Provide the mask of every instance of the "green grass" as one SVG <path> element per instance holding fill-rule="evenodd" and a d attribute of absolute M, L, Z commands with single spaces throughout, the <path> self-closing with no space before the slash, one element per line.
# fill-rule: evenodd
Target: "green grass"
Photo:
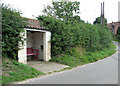
<path fill-rule="evenodd" d="M 113 36 L 112 40 L 113 38 L 113 42 L 114 41 L 120 42 L 120 40 L 117 36 Z"/>
<path fill-rule="evenodd" d="M 115 53 L 117 51 L 115 50 L 116 46 L 112 43 L 111 42 L 110 48 L 106 48 L 100 51 L 92 52 L 86 52 L 85 49 L 82 49 L 81 46 L 75 47 L 70 49 L 69 52 L 70 53 L 65 53 L 61 56 L 59 57 L 55 57 L 50 60 L 61 64 L 69 65 L 71 67 L 75 67 L 76 66 L 85 64 L 97 61 L 104 58 L 109 56 Z"/>
<path fill-rule="evenodd" d="M 71 69 L 72 69 L 72 67 L 69 67 L 62 69 L 56 72 L 58 72 L 65 71 Z"/>
<path fill-rule="evenodd" d="M 0 75 L 0 86 L 2 85 L 2 75 Z"/>
<path fill-rule="evenodd" d="M 51 61 L 52 61 L 63 64 L 67 65 L 71 66 L 70 67 L 63 69 L 59 71 L 55 71 L 53 72 L 58 72 L 67 70 L 73 68 L 71 67 L 76 67 L 76 66 L 85 64 L 97 61 L 104 58 L 109 56 L 115 53 L 116 51 L 115 49 L 116 47 L 112 42 L 110 48 L 101 50 L 102 51 L 90 52 L 86 52 L 86 50 L 82 48 L 80 47 L 82 46 L 79 46 L 69 49 L 66 53 L 62 54 L 59 56 L 52 58 Z M 3 58 L 2 61 L 2 69 L 3 73 L 2 78 L 2 84 L 7 84 L 17 81 L 23 81 L 23 80 L 35 77 L 42 75 L 44 75 L 44 73 L 38 71 L 33 68 L 30 67 L 30 66 L 22 64 L 23 63 L 19 63 L 15 60 L 10 59 L 6 58 Z M 48 73 L 51 74 L 51 72 Z"/>
<path fill-rule="evenodd" d="M 15 60 L 10 59 L 6 58 L 3 58 L 2 61 L 2 69 L 3 73 L 2 78 L 2 84 L 7 84 L 17 81 L 22 81 L 26 79 L 31 78 L 42 75 L 44 75 L 44 73 L 42 72 L 40 72 L 33 68 L 27 65 L 25 65 L 21 63 L 19 63 Z"/>

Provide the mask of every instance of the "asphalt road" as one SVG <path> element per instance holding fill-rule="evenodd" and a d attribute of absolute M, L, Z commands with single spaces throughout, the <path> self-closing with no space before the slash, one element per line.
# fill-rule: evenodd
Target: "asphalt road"
<path fill-rule="evenodd" d="M 117 84 L 118 82 L 118 52 L 115 53 L 115 54 L 109 57 L 99 61 L 81 66 L 78 67 L 67 71 L 57 73 L 49 75 L 34 79 L 27 81 L 21 84 Z M 114 43 L 117 45 L 118 45 L 115 41 Z"/>

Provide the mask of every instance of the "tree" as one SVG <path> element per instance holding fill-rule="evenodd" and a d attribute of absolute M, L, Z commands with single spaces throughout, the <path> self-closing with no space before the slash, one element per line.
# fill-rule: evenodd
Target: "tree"
<path fill-rule="evenodd" d="M 64 21 L 68 21 L 72 19 L 71 18 L 75 17 L 73 15 L 73 13 L 78 14 L 80 9 L 79 10 L 79 6 L 80 2 L 74 1 L 76 2 L 66 1 L 62 2 L 64 1 L 61 2 L 52 2 L 53 7 L 52 5 L 52 7 L 48 5 L 45 9 L 44 7 L 43 13 L 46 15 L 52 16 L 56 18 L 58 18 Z"/>
<path fill-rule="evenodd" d="M 78 23 L 83 22 L 84 23 L 83 19 L 82 21 L 80 17 L 80 16 L 77 15 L 73 17 L 73 21 L 77 21 Z"/>
<path fill-rule="evenodd" d="M 120 35 L 120 27 L 118 27 L 117 34 L 118 35 Z"/>
<path fill-rule="evenodd" d="M 101 17 L 97 17 L 95 21 L 94 20 L 93 24 L 97 24 L 101 25 Z M 105 17 L 105 26 L 107 26 L 107 19 Z"/>

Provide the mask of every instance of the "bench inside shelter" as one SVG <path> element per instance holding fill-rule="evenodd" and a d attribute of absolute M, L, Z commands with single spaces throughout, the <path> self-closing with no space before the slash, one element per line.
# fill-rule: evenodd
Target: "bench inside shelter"
<path fill-rule="evenodd" d="M 27 56 L 34 55 L 35 55 L 35 56 L 38 60 L 38 49 L 33 49 L 33 47 L 29 48 L 27 48 Z"/>

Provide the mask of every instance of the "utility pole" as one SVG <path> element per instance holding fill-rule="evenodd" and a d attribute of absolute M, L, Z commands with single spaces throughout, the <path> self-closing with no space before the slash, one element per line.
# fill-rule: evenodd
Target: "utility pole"
<path fill-rule="evenodd" d="M 101 25 L 103 25 L 103 23 L 102 20 L 103 22 L 102 17 L 102 2 L 101 4 Z"/>
<path fill-rule="evenodd" d="M 101 24 L 104 28 L 105 25 L 105 21 L 104 14 L 104 3 L 105 2 L 101 3 Z"/>
<path fill-rule="evenodd" d="M 103 28 L 105 26 L 105 22 L 104 13 L 104 1 L 103 3 Z"/>

